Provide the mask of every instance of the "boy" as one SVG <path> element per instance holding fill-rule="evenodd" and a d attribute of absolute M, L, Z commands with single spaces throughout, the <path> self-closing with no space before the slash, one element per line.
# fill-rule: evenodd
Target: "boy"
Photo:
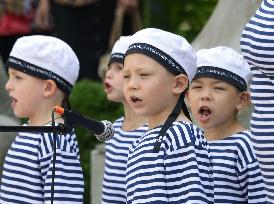
<path fill-rule="evenodd" d="M 64 135 L 57 135 L 57 140 L 54 183 L 52 184 L 53 150 L 53 134 L 45 133 L 19 133 L 6 155 L 1 183 L 0 198 L 0 203 L 50 203 L 52 198 L 51 193 L 52 185 L 54 184 L 54 203 L 83 203 L 83 197 L 84 185 L 78 145 L 74 131 L 73 129 L 71 132 Z M 56 38 L 47 36 L 33 35 L 35 36 L 22 37 L 17 40 L 13 47 L 7 62 L 9 78 L 6 84 L 6 88 L 12 100 L 11 106 L 16 116 L 20 118 L 28 118 L 27 126 L 43 126 L 52 124 L 51 117 L 52 110 L 54 106 L 64 106 L 68 101 L 68 97 L 78 76 L 79 70 L 79 62 L 73 50 L 64 42 Z M 62 119 L 57 117 L 55 121 L 58 123 L 63 123 Z"/>
<path fill-rule="evenodd" d="M 252 74 L 252 80 L 250 85 L 251 95 L 251 101 L 254 106 L 250 123 L 250 128 L 252 135 L 252 139 L 258 160 L 261 168 L 267 191 L 267 198 L 269 203 L 274 203 L 274 134 L 274 67 L 274 9 L 274 0 L 263 0 L 260 7 L 259 7 L 254 15 L 246 25 L 242 33 L 240 43 L 241 47 L 241 51 L 244 57 L 248 62 L 251 68 Z"/>
<path fill-rule="evenodd" d="M 132 37 L 132 43 L 125 54 L 123 76 L 124 74 L 124 92 L 127 100 L 132 108 L 136 113 L 147 117 L 149 130 L 133 144 L 129 151 L 126 176 L 127 203 L 201 203 L 213 203 L 213 191 L 212 168 L 209 158 L 208 145 L 201 132 L 186 116 L 188 114 L 185 109 L 184 98 L 184 94 L 189 82 L 193 77 L 196 70 L 196 56 L 190 44 L 181 36 L 155 28 L 148 28 L 137 32 Z M 184 109 L 184 114 L 182 111 L 182 105 Z"/>
<path fill-rule="evenodd" d="M 252 145 L 250 138 L 250 131 L 245 129 L 243 125 L 237 120 L 237 115 L 240 110 L 247 107 L 250 103 L 250 96 L 246 89 L 251 75 L 249 67 L 247 63 L 242 56 L 232 49 L 227 47 L 219 46 L 219 47 L 208 49 L 202 49 L 197 52 L 197 72 L 189 88 L 188 96 L 189 104 L 193 116 L 200 127 L 204 129 L 204 134 L 210 146 L 213 166 L 214 188 L 214 203 L 266 203 L 266 197 L 261 172 Z"/>
<path fill-rule="evenodd" d="M 125 99 L 123 92 L 123 57 L 130 43 L 131 36 L 121 36 L 116 42 L 113 47 L 108 67 L 108 69 L 105 74 L 104 85 L 108 100 L 122 103 L 124 108 L 124 116 L 117 119 L 113 125 L 115 132 L 113 137 L 105 143 L 105 169 L 103 183 L 102 203 L 126 203 L 126 199 L 125 182 L 126 178 L 125 176 L 128 153 L 129 148 L 135 140 L 145 133 L 147 129 L 145 118 L 143 116 L 139 116 L 134 113 Z"/>

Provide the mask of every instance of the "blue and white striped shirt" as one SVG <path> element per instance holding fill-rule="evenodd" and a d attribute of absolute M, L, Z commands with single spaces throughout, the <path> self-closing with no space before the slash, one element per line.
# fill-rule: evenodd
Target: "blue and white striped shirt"
<path fill-rule="evenodd" d="M 243 55 L 247 60 L 251 66 L 253 77 L 250 85 L 251 95 L 251 100 L 254 105 L 254 110 L 252 114 L 250 127 L 252 135 L 252 140 L 254 143 L 254 147 L 264 179 L 266 186 L 267 194 L 269 203 L 274 203 L 274 0 L 264 0 L 259 8 L 247 24 L 242 34 L 241 42 L 241 50 Z"/>
<path fill-rule="evenodd" d="M 153 203 L 157 204 L 170 203 L 213 203 L 213 180 L 212 165 L 210 161 L 209 147 L 201 131 L 193 124 L 186 122 L 174 122 L 165 135 L 162 142 L 159 153 L 155 153 L 153 149 L 160 130 L 161 126 L 150 130 L 133 144 L 129 151 L 129 156 L 127 165 L 126 178 L 127 202 L 129 204 Z"/>
<path fill-rule="evenodd" d="M 213 141 L 209 141 L 210 148 L 212 159 L 213 166 L 214 188 L 214 203 L 230 203 L 245 204 L 249 203 L 258 204 L 266 204 L 266 196 L 265 187 L 259 165 L 253 149 L 253 146 L 250 139 L 250 131 L 247 130 L 242 132 L 237 133 L 227 138 L 221 140 Z"/>
<path fill-rule="evenodd" d="M 0 203 L 6 204 L 10 203 L 14 204 L 19 203 L 28 203 L 39 204 L 50 203 L 51 199 L 52 170 L 53 140 L 53 135 L 50 133 L 39 134 L 33 133 L 19 133 L 12 144 L 7 153 L 4 164 L 0 192 Z M 82 170 L 80 163 L 80 158 L 78 145 L 75 133 L 71 132 L 70 134 L 62 135 L 58 135 L 57 140 L 54 187 L 54 203 L 83 203 L 84 184 Z"/>
<path fill-rule="evenodd" d="M 129 148 L 130 146 L 148 130 L 147 125 L 143 126 L 132 131 L 126 131 L 122 130 L 122 126 L 124 121 L 124 117 L 121 117 L 114 122 L 113 125 L 115 131 L 113 137 L 105 143 L 105 169 L 103 181 L 102 203 L 107 204 L 105 203 L 122 204 L 126 203 L 126 170 Z"/>

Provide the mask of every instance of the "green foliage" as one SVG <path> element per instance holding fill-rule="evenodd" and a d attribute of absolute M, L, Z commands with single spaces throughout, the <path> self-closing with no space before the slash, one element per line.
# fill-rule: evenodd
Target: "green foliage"
<path fill-rule="evenodd" d="M 123 114 L 123 110 L 121 104 L 109 102 L 106 97 L 101 83 L 89 80 L 81 80 L 75 84 L 73 91 L 70 97 L 70 101 L 72 110 L 79 112 L 88 117 L 93 118 L 97 120 L 108 120 L 112 122 Z M 99 142 L 94 135 L 91 135 L 90 131 L 80 127 L 76 127 L 76 132 L 80 150 L 81 162 L 83 168 L 84 174 L 85 186 L 84 203 L 90 203 L 90 171 L 91 173 L 90 164 L 90 152 Z"/>
<path fill-rule="evenodd" d="M 190 42 L 195 38 L 210 16 L 218 0 L 142 0 L 143 10 L 144 22 L 144 27 L 154 27 L 159 28 L 182 35 Z"/>

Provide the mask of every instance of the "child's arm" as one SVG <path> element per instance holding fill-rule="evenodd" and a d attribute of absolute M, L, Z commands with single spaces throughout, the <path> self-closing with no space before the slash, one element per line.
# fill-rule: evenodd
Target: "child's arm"
<path fill-rule="evenodd" d="M 240 184 L 242 187 L 244 193 L 248 201 L 248 203 L 259 204 L 265 204 L 266 202 L 266 193 L 264 184 L 260 169 L 259 170 L 258 162 L 254 161 L 253 163 L 248 164 L 246 168 L 241 170 L 241 171 L 238 176 Z"/>
<path fill-rule="evenodd" d="M 260 204 L 261 203 L 266 203 L 266 194 L 265 187 L 260 167 L 255 154 L 253 150 L 253 147 L 250 140 L 248 138 L 247 140 L 242 142 L 241 144 L 241 148 L 239 148 L 237 165 L 238 179 L 239 182 L 243 192 L 248 201 L 248 203 Z"/>
<path fill-rule="evenodd" d="M 254 105 L 254 109 L 252 113 L 251 124 L 251 129 L 254 145 L 266 186 L 268 197 L 268 201 L 272 203 L 274 202 L 274 194 L 273 190 L 274 176 L 274 152 L 273 148 L 274 144 L 274 116 L 273 118 L 274 110 L 274 68 L 273 70 L 274 62 L 273 58 L 274 48 L 274 32 L 273 27 L 274 7 L 273 0 L 263 0 L 260 7 L 244 28 L 241 40 L 241 50 L 243 55 L 251 66 L 252 74 L 253 75 L 250 87 L 252 104 Z"/>

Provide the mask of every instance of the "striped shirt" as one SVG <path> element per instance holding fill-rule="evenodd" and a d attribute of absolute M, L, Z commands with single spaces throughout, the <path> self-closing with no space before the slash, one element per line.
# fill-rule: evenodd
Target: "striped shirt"
<path fill-rule="evenodd" d="M 124 117 L 121 117 L 114 122 L 113 125 L 115 131 L 113 137 L 105 143 L 105 169 L 103 181 L 102 203 L 106 204 L 107 203 L 112 203 L 121 204 L 126 203 L 126 175 L 125 177 L 128 155 L 129 148 L 133 143 L 134 141 L 142 136 L 147 130 L 147 125 L 143 126 L 132 131 L 126 131 L 122 130 L 122 126 L 124 121 Z"/>
<path fill-rule="evenodd" d="M 252 103 L 254 104 L 254 110 L 252 114 L 250 127 L 252 134 L 252 139 L 254 143 L 254 147 L 262 172 L 266 186 L 268 202 L 274 203 L 274 56 L 274 0 L 264 0 L 259 8 L 247 24 L 242 34 L 241 42 L 241 50 L 243 55 L 248 61 L 251 66 L 253 77 L 250 86 Z"/>
<path fill-rule="evenodd" d="M 221 140 L 213 141 L 208 142 L 210 146 L 213 166 L 214 188 L 214 203 L 230 203 L 245 204 L 249 203 L 258 204 L 266 203 L 266 195 L 265 188 L 260 168 L 254 152 L 252 144 L 250 138 L 250 131 L 247 130 L 242 132 L 237 133 L 227 138 Z"/>
<path fill-rule="evenodd" d="M 162 142 L 159 153 L 155 153 L 153 149 L 160 130 L 161 126 L 155 128 L 150 130 L 135 142 L 129 150 L 129 156 L 127 165 L 126 178 L 127 202 L 129 204 L 153 203 L 157 204 L 170 203 L 195 203 L 204 204 L 213 203 L 213 182 L 212 165 L 210 162 L 209 147 L 201 131 L 193 124 L 186 122 L 174 122 L 165 135 Z"/>
<path fill-rule="evenodd" d="M 52 160 L 53 150 L 52 146 L 53 140 L 53 135 L 50 133 L 39 134 L 35 133 L 19 133 L 12 144 L 7 153 L 4 164 L 0 193 L 0 203 L 6 204 L 10 203 L 14 204 L 19 203 L 26 203 L 39 204 L 50 203 L 51 199 L 52 169 Z M 55 179 L 54 186 L 54 203 L 83 203 L 83 198 L 84 186 L 82 170 L 80 163 L 80 158 L 78 145 L 74 131 L 69 134 L 63 135 L 58 135 L 56 145 Z"/>

